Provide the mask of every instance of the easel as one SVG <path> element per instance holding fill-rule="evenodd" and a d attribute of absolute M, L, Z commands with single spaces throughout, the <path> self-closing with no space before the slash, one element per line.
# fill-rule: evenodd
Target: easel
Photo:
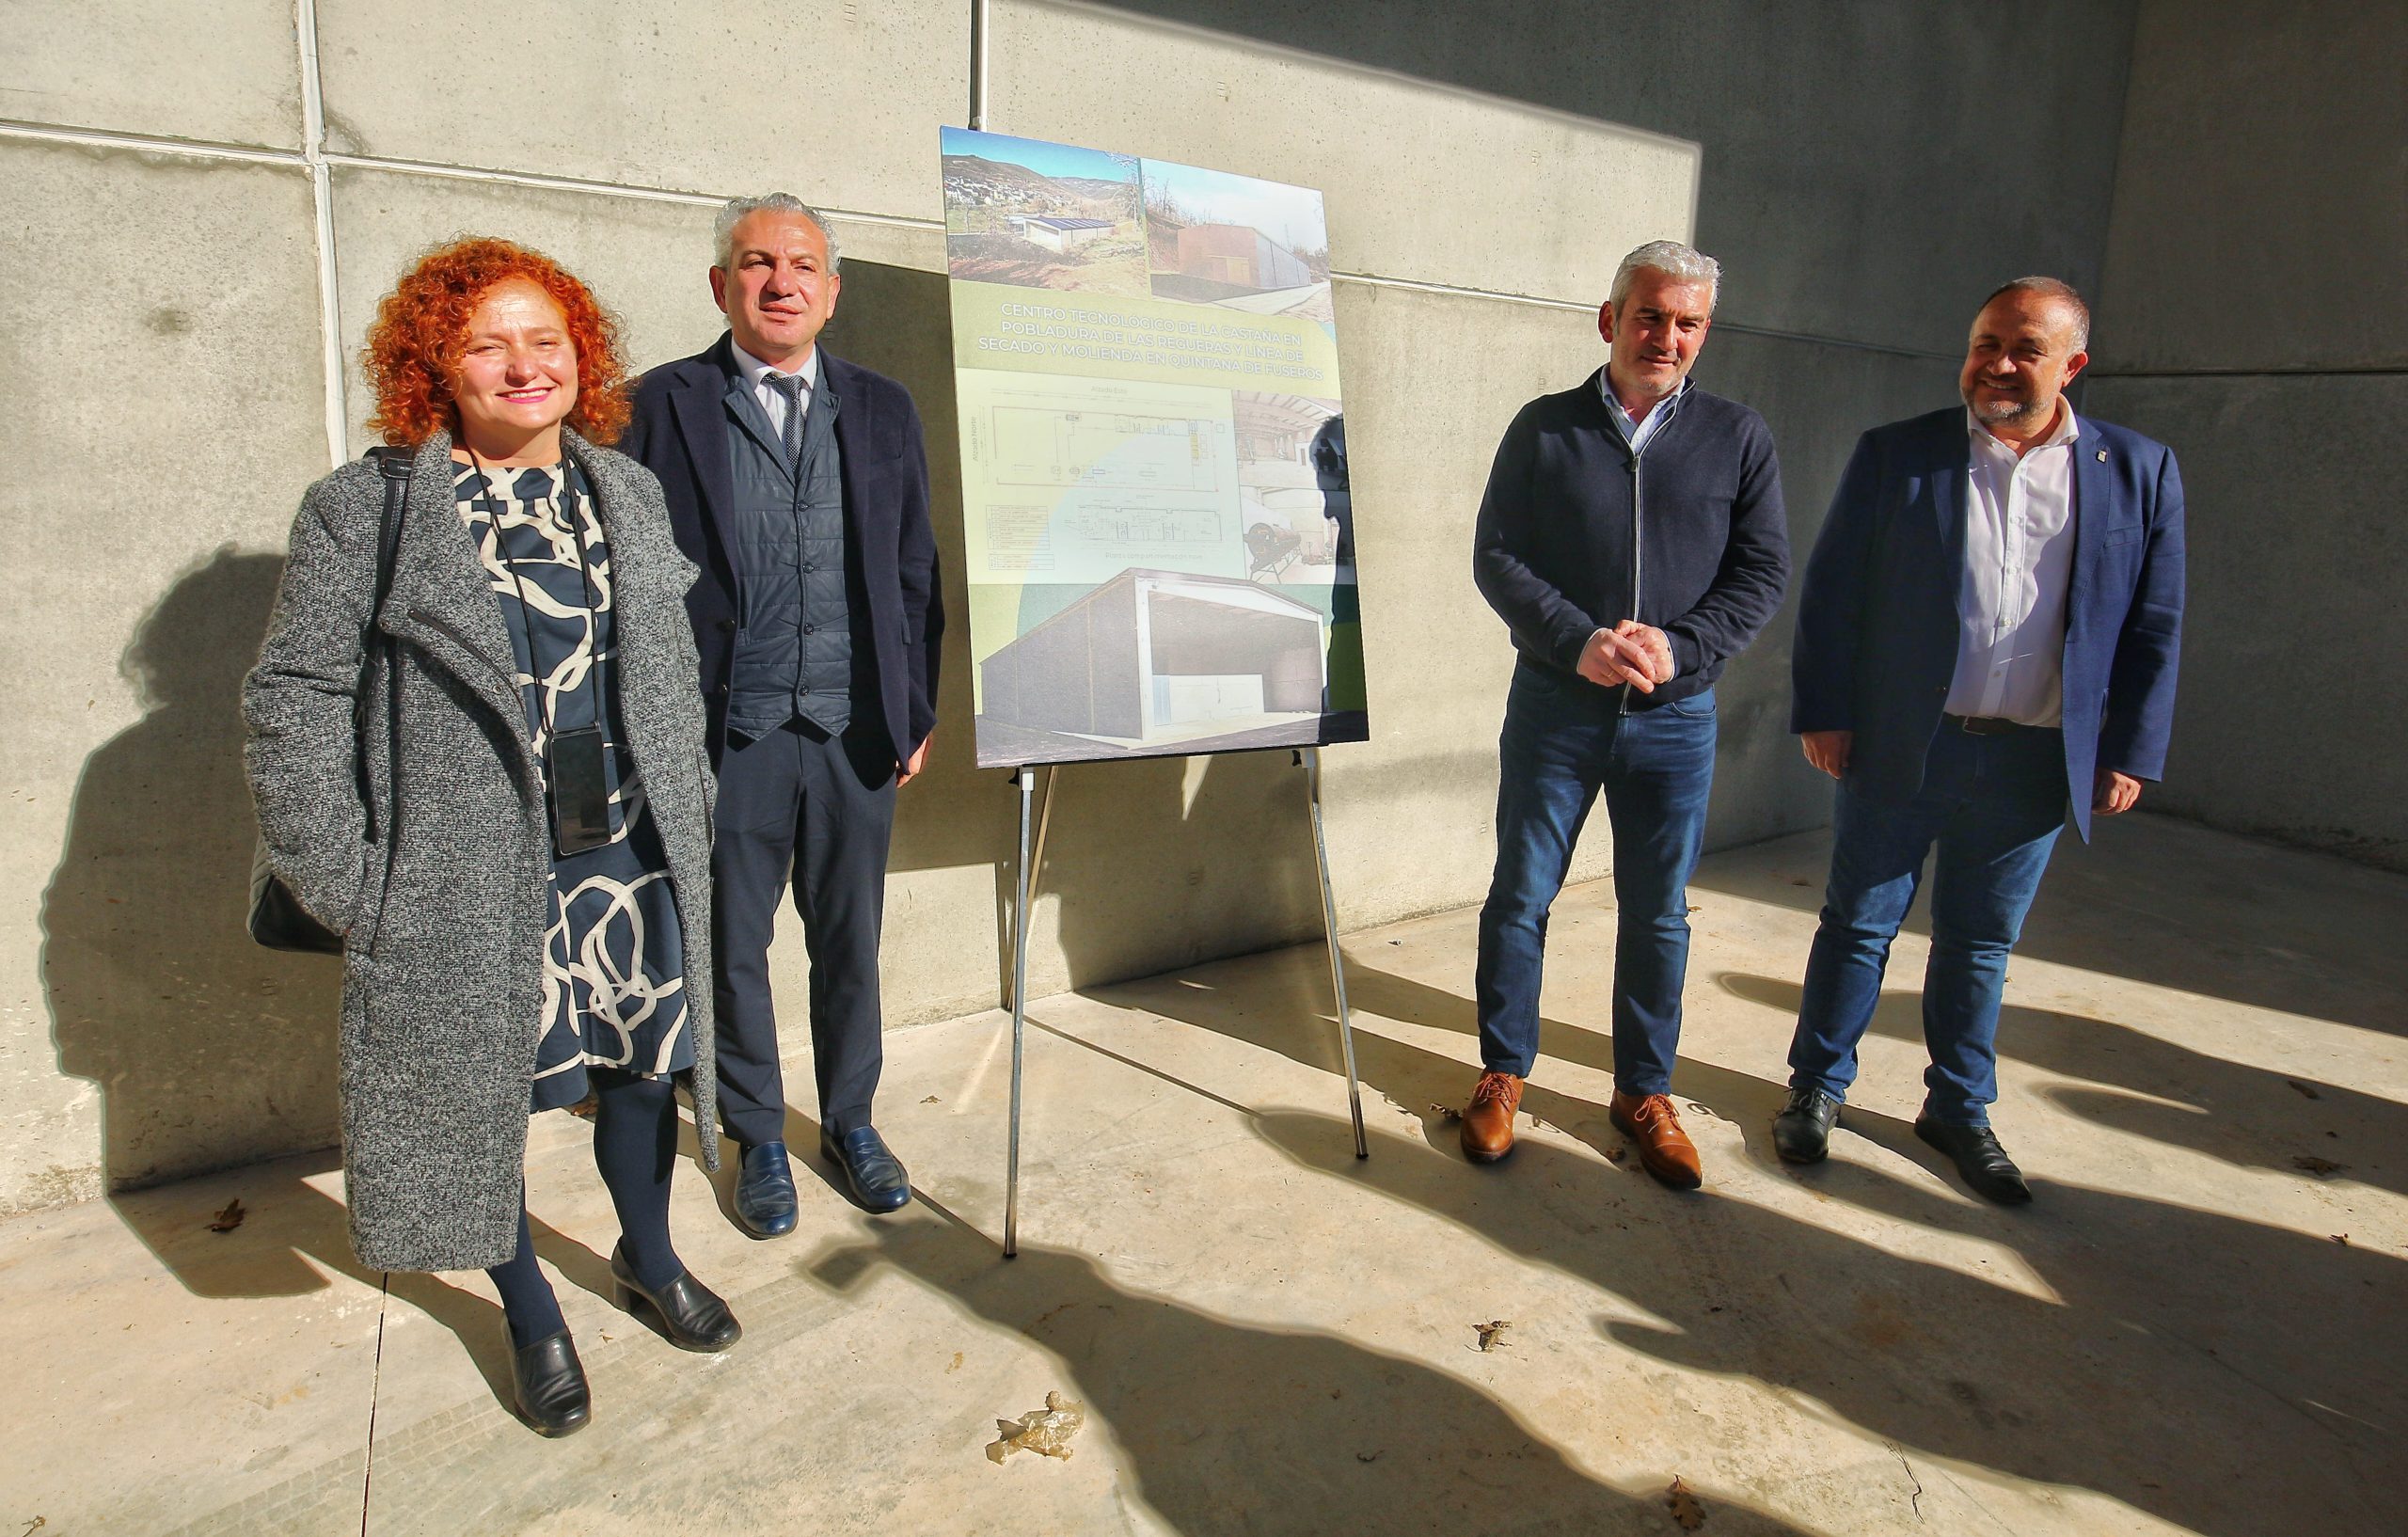
<path fill-rule="evenodd" d="M 1020 795 L 1010 988 L 1012 1043 L 1004 1258 L 1016 1258 L 1026 991 L 1026 957 L 1032 875 L 1041 858 L 1050 816 L 1053 782 L 1059 766 L 1046 766 L 1046 792 L 1041 809 L 1035 805 L 1036 766 L 1023 766 L 1012 771 Z M 1317 746 L 1293 750 L 1292 762 L 1306 770 L 1311 825 L 1332 983 L 1346 1077 L 1356 1158 L 1369 1158 L 1323 823 L 1321 764 Z"/>

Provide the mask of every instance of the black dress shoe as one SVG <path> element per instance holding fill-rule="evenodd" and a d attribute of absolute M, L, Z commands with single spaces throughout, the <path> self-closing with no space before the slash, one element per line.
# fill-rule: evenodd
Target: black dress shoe
<path fill-rule="evenodd" d="M 873 1127 L 862 1126 L 837 1138 L 822 1133 L 821 1156 L 839 1166 L 850 1197 L 864 1210 L 880 1213 L 896 1211 L 911 1200 L 909 1175 Z"/>
<path fill-rule="evenodd" d="M 1913 1129 L 1920 1139 L 1949 1156 L 1967 1184 L 1977 1194 L 2001 1205 L 2017 1205 L 2030 1202 L 2032 1194 L 2021 1174 L 1988 1126 L 1962 1126 L 1918 1117 Z"/>
<path fill-rule="evenodd" d="M 547 1437 L 562 1437 L 583 1428 L 590 1420 L 590 1395 L 587 1382 L 569 1332 L 564 1329 L 513 1352 L 513 1383 L 516 1412 L 530 1427 Z"/>
<path fill-rule="evenodd" d="M 1830 1132 L 1840 1115 L 1842 1101 L 1810 1085 L 1792 1088 L 1786 1106 L 1772 1121 L 1772 1138 L 1777 1154 L 1782 1162 L 1797 1165 L 1819 1163 L 1827 1156 Z"/>
<path fill-rule="evenodd" d="M 728 1349 L 741 1338 L 741 1327 L 722 1300 L 686 1271 L 658 1290 L 643 1287 L 627 1265 L 622 1249 L 615 1246 L 610 1260 L 617 1306 L 641 1318 L 648 1312 L 663 1335 L 674 1344 L 689 1351 L 714 1353 Z M 648 1306 L 641 1310 L 636 1305 L 640 1301 Z"/>
<path fill-rule="evenodd" d="M 732 1205 L 739 1224 L 753 1237 L 766 1239 L 792 1233 L 798 1222 L 798 1196 L 784 1142 L 771 1141 L 745 1149 Z"/>

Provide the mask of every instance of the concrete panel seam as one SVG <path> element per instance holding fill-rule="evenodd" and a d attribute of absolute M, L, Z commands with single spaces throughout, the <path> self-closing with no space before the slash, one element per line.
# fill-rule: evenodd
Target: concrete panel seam
<path fill-rule="evenodd" d="M 717 206 L 725 199 L 714 195 L 562 177 L 321 151 L 314 163 L 304 153 L 98 131 L 68 129 L 0 119 L 0 136 L 191 156 L 273 164 L 315 170 L 318 166 L 360 169 L 697 206 Z M 1566 299 L 1336 270 L 1331 276 L 1338 281 L 1588 313 L 1595 311 L 1596 301 Z M 1716 323 L 1725 330 L 1752 336 L 1833 346 L 1889 356 L 1955 362 L 1956 354 L 1724 321 Z M 830 207 L 821 211 L 833 220 L 936 233 L 945 230 L 943 221 Z"/>
<path fill-rule="evenodd" d="M 1376 287 L 1383 287 L 1592 314 L 1602 302 L 1560 298 L 1333 269 L 1333 280 Z M 1952 362 L 1958 360 L 1957 354 L 1751 325 L 1719 319 L 1714 324 L 1724 330 L 1757 337 L 1830 346 L 1891 356 Z"/>
<path fill-rule="evenodd" d="M 2209 367 L 2154 370 L 2090 370 L 2086 376 L 2091 381 L 2138 379 L 2327 377 L 2334 376 L 2395 376 L 2408 373 L 2408 365 L 2391 364 L 2325 366 L 2306 365 L 2267 368 Z"/>
<path fill-rule="evenodd" d="M 1884 356 L 1954 363 L 1961 362 L 1962 354 L 1773 327 L 1756 325 L 1741 322 L 1718 320 L 1713 323 L 1717 327 L 1735 334 L 1859 351 Z"/>
<path fill-rule="evenodd" d="M 420 161 L 329 152 L 324 158 L 328 166 L 559 191 L 714 208 L 725 202 L 730 195 L 687 192 L 625 183 Z M 830 218 L 863 224 L 933 232 L 946 229 L 942 220 L 825 207 L 820 210 Z"/>
<path fill-rule="evenodd" d="M 0 138 L 13 138 L 81 147 L 133 151 L 140 152 L 298 167 L 306 166 L 305 157 L 298 151 L 214 141 L 193 140 L 102 130 L 72 128 L 17 119 L 0 119 Z"/>
<path fill-rule="evenodd" d="M 324 150 L 325 119 L 314 0 L 294 0 L 304 119 L 303 154 L 310 174 L 319 283 L 325 421 L 330 465 L 340 466 L 347 456 L 347 381 L 342 353 L 336 241 L 330 179 Z"/>
<path fill-rule="evenodd" d="M 716 208 L 730 195 L 685 192 L 631 184 L 321 151 L 315 160 L 327 167 L 360 169 Z M 100 130 L 80 129 L 13 119 L 0 119 L 0 137 L 194 158 L 273 165 L 306 170 L 313 166 L 308 152 Z M 941 220 L 823 206 L 821 212 L 833 220 L 939 233 L 945 228 Z"/>

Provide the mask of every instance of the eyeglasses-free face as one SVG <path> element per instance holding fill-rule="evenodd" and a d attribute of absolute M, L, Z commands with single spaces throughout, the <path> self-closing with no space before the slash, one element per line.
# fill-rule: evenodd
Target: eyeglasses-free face
<path fill-rule="evenodd" d="M 831 265 L 825 236 L 807 215 L 764 209 L 743 217 L 730 232 L 730 265 L 710 269 L 714 300 L 727 318 L 735 343 L 762 361 L 784 368 L 800 361 L 834 312 L 842 280 Z"/>
<path fill-rule="evenodd" d="M 578 388 L 578 352 L 561 307 L 541 287 L 521 278 L 497 283 L 481 297 L 467 322 L 468 334 L 453 383 L 464 441 L 483 457 L 504 464 L 531 452 L 547 464 L 558 456 L 558 428 L 577 405 Z"/>

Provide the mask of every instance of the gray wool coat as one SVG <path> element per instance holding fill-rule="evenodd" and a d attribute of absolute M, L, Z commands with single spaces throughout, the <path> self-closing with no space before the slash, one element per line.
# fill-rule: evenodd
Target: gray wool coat
<path fill-rule="evenodd" d="M 498 1266 L 515 1252 L 530 1101 L 539 1033 L 552 837 L 502 612 L 454 503 L 450 437 L 439 434 L 418 452 L 388 599 L 373 623 L 398 639 L 398 776 L 388 749 L 388 688 L 381 664 L 361 673 L 385 491 L 373 463 L 352 462 L 309 487 L 292 530 L 289 558 L 260 661 L 244 687 L 248 776 L 271 864 L 299 902 L 345 940 L 339 1079 L 351 1242 L 363 1262 L 384 1270 L 431 1271 Z M 635 461 L 565 434 L 567 451 L 589 479 L 610 550 L 623 716 L 677 895 L 697 1058 L 692 1095 L 704 1166 L 718 1167 L 709 897 L 712 796 L 696 653 L 683 598 L 698 571 L 675 547 L 657 480 Z M 368 689 L 367 755 L 379 838 L 371 843 L 354 755 L 353 695 Z"/>

